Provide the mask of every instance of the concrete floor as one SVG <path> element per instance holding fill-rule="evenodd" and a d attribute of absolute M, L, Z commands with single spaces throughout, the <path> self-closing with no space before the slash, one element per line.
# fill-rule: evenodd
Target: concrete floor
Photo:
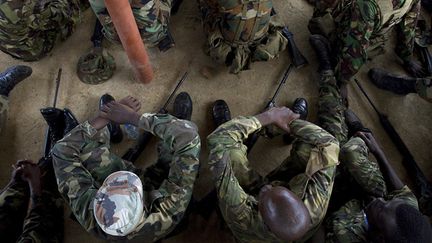
<path fill-rule="evenodd" d="M 144 85 L 134 80 L 127 58 L 121 47 L 105 43 L 108 49 L 116 58 L 117 70 L 113 78 L 106 83 L 94 86 L 81 83 L 76 74 L 76 64 L 80 56 L 91 47 L 90 39 L 95 17 L 89 9 L 83 15 L 82 22 L 72 36 L 64 42 L 58 44 L 49 56 L 38 62 L 28 63 L 33 69 L 33 75 L 27 80 L 18 85 L 10 95 L 10 110 L 5 133 L 0 138 L 0 157 L 2 161 L 0 173 L 0 186 L 5 185 L 10 178 L 11 166 L 16 160 L 26 158 L 37 160 L 41 156 L 46 125 L 39 112 L 40 108 L 52 105 L 55 87 L 55 78 L 58 68 L 64 68 L 57 107 L 69 107 L 81 122 L 96 114 L 98 97 L 107 92 L 118 98 L 128 95 L 136 96 L 142 103 L 142 112 L 154 112 L 160 108 L 182 74 L 189 68 L 190 74 L 179 91 L 188 91 L 194 101 L 194 109 L 192 119 L 199 127 L 203 145 L 201 155 L 202 168 L 201 175 L 196 187 L 196 196 L 200 197 L 210 189 L 206 162 L 208 154 L 205 138 L 213 129 L 209 110 L 213 102 L 218 99 L 225 99 L 230 106 L 232 116 L 256 114 L 261 110 L 276 89 L 279 79 L 290 62 L 287 52 L 282 53 L 278 59 L 272 61 L 252 64 L 252 70 L 245 71 L 238 75 L 229 74 L 226 68 L 215 64 L 203 51 L 204 38 L 195 1 L 185 1 L 177 15 L 172 18 L 171 30 L 176 42 L 176 47 L 163 54 L 155 49 L 148 50 L 155 72 L 155 78 L 149 85 Z M 357 76 L 380 110 L 388 114 L 390 119 L 430 181 L 432 180 L 431 148 L 432 105 L 415 95 L 399 96 L 377 89 L 368 81 L 366 73 L 371 67 L 382 67 L 402 74 L 402 69 L 396 64 L 396 57 L 392 51 L 394 44 L 387 45 L 388 54 L 378 57 L 372 62 L 368 62 Z M 294 33 L 297 44 L 309 61 L 309 65 L 293 72 L 277 100 L 278 105 L 291 105 L 296 97 L 307 97 L 310 105 L 310 121 L 316 121 L 318 86 L 317 64 L 314 53 L 308 42 L 309 33 L 306 27 L 308 21 L 312 14 L 312 7 L 304 1 L 291 1 L 273 0 L 278 12 Z M 410 183 L 401 163 L 401 156 L 382 128 L 376 115 L 357 88 L 350 84 L 350 105 L 368 127 L 372 129 L 387 155 L 405 182 Z M 261 139 L 250 156 L 252 163 L 261 174 L 267 173 L 276 166 L 289 154 L 289 147 L 283 145 L 281 138 L 271 140 Z M 215 226 L 218 222 L 203 223 L 202 219 L 198 218 L 193 220 L 191 227 L 184 233 L 168 242 L 219 242 L 233 241 L 226 229 L 223 234 L 216 230 L 206 229 L 205 225 Z M 65 242 L 98 242 L 98 240 L 86 233 L 81 226 L 70 219 L 66 219 L 65 234 Z M 140 158 L 139 165 L 143 166 L 155 161 L 156 155 L 153 143 Z M 0 71 L 10 66 L 24 63 L 0 52 Z M 126 140 L 122 144 L 113 146 L 113 151 L 122 155 L 133 142 Z M 212 77 L 207 79 L 199 72 L 204 66 L 212 70 Z"/>

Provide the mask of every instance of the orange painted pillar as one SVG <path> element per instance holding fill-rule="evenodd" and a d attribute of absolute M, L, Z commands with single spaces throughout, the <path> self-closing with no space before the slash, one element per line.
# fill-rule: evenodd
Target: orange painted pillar
<path fill-rule="evenodd" d="M 154 75 L 153 72 L 146 49 L 140 35 L 130 4 L 128 0 L 105 0 L 105 5 L 112 20 L 114 25 L 123 47 L 125 50 L 134 72 L 136 78 L 144 83 L 148 83 L 152 80 Z"/>

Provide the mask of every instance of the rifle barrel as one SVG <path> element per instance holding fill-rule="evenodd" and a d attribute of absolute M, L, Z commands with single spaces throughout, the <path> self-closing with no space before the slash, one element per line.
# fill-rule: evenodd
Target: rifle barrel
<path fill-rule="evenodd" d="M 361 91 L 367 99 L 368 101 L 376 112 L 377 113 L 380 115 L 382 115 L 378 110 L 367 94 L 363 88 L 360 84 L 358 80 L 356 79 L 354 79 L 354 80 Z"/>
<path fill-rule="evenodd" d="M 62 71 L 62 68 L 59 68 L 56 80 L 56 86 L 54 100 L 53 105 L 54 109 L 56 106 L 58 94 L 60 83 Z"/>
<path fill-rule="evenodd" d="M 174 90 L 170 95 L 166 102 L 161 110 L 165 110 L 167 106 L 168 106 L 172 99 L 174 95 L 187 77 L 188 75 L 188 71 L 186 71 L 183 75 L 179 82 L 178 83 Z"/>
<path fill-rule="evenodd" d="M 295 66 L 291 63 L 288 68 L 285 72 L 283 77 L 275 93 L 269 103 L 270 104 L 274 102 L 276 97 L 277 97 L 283 84 L 285 84 L 288 77 L 290 73 L 294 67 Z M 268 108 L 267 106 L 266 108 Z"/>

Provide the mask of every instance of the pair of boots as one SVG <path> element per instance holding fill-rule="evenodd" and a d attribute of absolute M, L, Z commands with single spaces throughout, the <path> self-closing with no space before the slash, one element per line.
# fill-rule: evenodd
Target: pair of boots
<path fill-rule="evenodd" d="M 231 116 L 229 108 L 227 104 L 224 100 L 217 100 L 213 105 L 211 111 L 214 123 L 215 128 L 219 127 L 219 126 L 228 121 L 231 120 Z M 304 120 L 307 118 L 308 112 L 308 104 L 305 98 L 297 98 L 294 102 L 294 103 L 291 109 L 294 113 L 296 113 L 300 115 L 300 119 Z M 291 144 L 294 139 L 294 137 L 289 134 L 284 134 L 283 139 L 286 144 Z"/>

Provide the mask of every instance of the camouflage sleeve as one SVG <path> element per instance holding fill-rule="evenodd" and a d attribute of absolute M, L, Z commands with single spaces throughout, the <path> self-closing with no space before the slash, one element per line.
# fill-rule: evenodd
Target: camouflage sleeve
<path fill-rule="evenodd" d="M 395 190 L 391 192 L 387 195 L 386 199 L 390 200 L 391 199 L 401 199 L 405 201 L 408 204 L 416 208 L 417 209 L 419 209 L 418 202 L 417 198 L 415 196 L 408 186 L 406 184 L 404 187 L 398 190 Z"/>
<path fill-rule="evenodd" d="M 90 172 L 83 166 L 81 157 L 82 149 L 87 145 L 93 142 L 93 137 L 97 134 L 97 130 L 91 126 L 88 122 L 84 122 L 75 128 L 54 146 L 52 150 L 53 163 L 59 191 L 62 196 L 70 206 L 71 210 L 79 223 L 83 226 L 86 231 L 91 232 L 102 238 L 108 237 L 98 226 L 95 220 L 93 212 L 93 201 L 98 189 L 98 188 Z"/>
<path fill-rule="evenodd" d="M 291 132 L 303 142 L 313 146 L 311 150 L 305 173 L 299 175 L 295 177 L 289 182 L 290 188 L 293 192 L 300 196 L 309 211 L 312 223 L 312 228 L 310 232 L 316 230 L 323 219 L 326 213 L 332 191 L 336 167 L 338 165 L 339 145 L 338 141 L 328 132 L 316 125 L 303 120 L 298 119 L 293 121 L 290 125 Z"/>
<path fill-rule="evenodd" d="M 199 156 L 201 143 L 196 125 L 189 121 L 178 119 L 168 114 L 150 114 L 146 113 L 142 115 L 139 124 L 139 128 L 143 129 L 159 137 L 170 149 L 173 155 L 168 177 L 162 184 L 158 190 L 164 197 L 160 199 L 156 209 L 146 219 L 139 233 L 149 234 L 154 241 L 161 238 L 172 231 L 181 219 L 188 205 L 192 195 L 193 187 L 199 168 Z"/>
<path fill-rule="evenodd" d="M 415 30 L 420 10 L 421 1 L 417 0 L 414 0 L 411 8 L 409 12 L 405 14 L 404 18 L 402 20 L 398 25 L 400 27 L 398 32 L 398 43 L 395 49 L 396 54 L 402 59 L 405 60 L 409 59 L 412 55 L 414 46 L 415 34 Z"/>
<path fill-rule="evenodd" d="M 337 34 L 340 47 L 337 54 L 338 56 L 338 62 L 335 68 L 335 75 L 338 81 L 343 82 L 350 82 L 351 77 L 355 75 L 367 60 L 367 50 L 370 44 L 370 38 L 376 26 L 377 15 L 379 16 L 378 8 L 374 1 L 361 0 L 353 1 L 350 13 L 347 13 L 347 17 L 342 20 L 340 24 L 341 28 Z"/>
<path fill-rule="evenodd" d="M 248 136 L 248 135 L 261 128 L 260 122 L 254 117 L 238 117 L 219 126 L 213 133 L 209 135 L 207 139 L 210 152 L 209 159 L 209 165 L 218 195 L 220 208 L 225 220 L 233 231 L 236 232 L 236 229 L 250 229 L 253 222 L 253 209 L 249 200 L 249 196 L 240 185 L 232 168 L 234 163 L 247 163 L 246 153 L 247 149 L 243 142 Z M 236 154 L 242 154 L 245 156 L 231 156 Z"/>

